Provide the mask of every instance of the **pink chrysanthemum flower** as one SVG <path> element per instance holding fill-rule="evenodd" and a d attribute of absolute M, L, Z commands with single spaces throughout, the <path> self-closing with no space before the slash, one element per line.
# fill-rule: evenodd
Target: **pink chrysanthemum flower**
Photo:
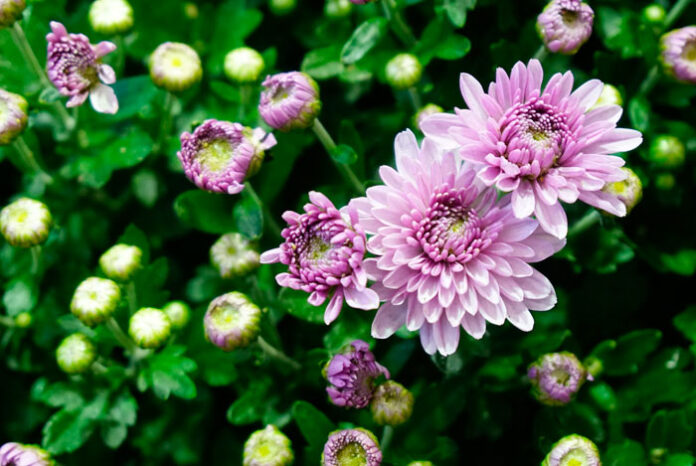
<path fill-rule="evenodd" d="M 660 41 L 661 57 L 660 57 L 666 71 L 678 80 L 689 83 L 696 83 L 696 26 L 689 26 L 670 31 L 662 36 Z"/>
<path fill-rule="evenodd" d="M 326 390 L 333 404 L 344 407 L 361 408 L 367 407 L 373 397 L 374 389 L 374 380 L 381 375 L 389 378 L 389 371 L 377 362 L 367 343 L 361 340 L 355 340 L 342 352 L 334 356 L 327 365 L 325 369 L 327 381 L 331 384 Z"/>
<path fill-rule="evenodd" d="M 260 260 L 265 264 L 279 262 L 289 266 L 288 273 L 277 274 L 276 281 L 282 286 L 311 293 L 308 300 L 313 306 L 318 306 L 330 297 L 324 316 L 326 324 L 332 323 L 340 313 L 344 299 L 350 307 L 368 310 L 379 307 L 379 299 L 377 293 L 367 287 L 367 275 L 362 266 L 366 248 L 366 234 L 358 223 L 358 213 L 349 206 L 338 210 L 328 198 L 320 193 L 312 191 L 309 195 L 310 202 L 304 206 L 305 214 L 286 211 L 282 217 L 289 225 L 281 232 L 286 241 L 277 248 L 262 253 Z"/>
<path fill-rule="evenodd" d="M 592 110 L 604 87 L 600 80 L 590 80 L 572 93 L 573 77 L 570 72 L 553 75 L 542 91 L 543 71 L 539 60 L 531 60 L 527 66 L 520 62 L 515 65 L 510 76 L 498 68 L 496 81 L 490 85 L 487 94 L 473 76 L 463 72 L 460 79 L 461 91 L 469 110 L 455 109 L 456 114 L 431 115 L 421 126 L 424 133 L 449 148 L 456 148 L 463 159 L 477 165 L 479 178 L 488 186 L 494 185 L 503 192 L 512 192 L 512 208 L 518 219 L 534 214 L 544 230 L 561 239 L 567 235 L 567 218 L 560 202 L 573 203 L 579 200 L 618 216 L 626 215 L 626 207 L 618 198 L 602 190 L 606 184 L 626 179 L 626 175 L 620 168 L 624 163 L 624 159 L 609 154 L 632 150 L 642 142 L 641 132 L 615 127 L 623 111 L 618 105 L 606 105 Z"/>
<path fill-rule="evenodd" d="M 421 149 L 411 131 L 398 134 L 395 145 L 397 171 L 384 165 L 379 172 L 386 185 L 369 188 L 366 197 L 352 201 L 360 215 L 360 221 L 367 233 L 373 235 L 368 242 L 368 250 L 377 257 L 365 260 L 365 269 L 377 283 L 374 287 L 383 303 L 371 325 L 374 338 L 387 338 L 404 324 L 411 331 L 420 330 L 421 343 L 427 353 L 453 354 L 458 345 L 461 327 L 475 338 L 483 337 L 487 321 L 500 326 L 507 320 L 520 329 L 528 331 L 534 326 L 530 310 L 549 310 L 556 304 L 556 293 L 548 279 L 528 264 L 543 260 L 562 248 L 565 242 L 543 232 L 532 218 L 517 219 L 513 214 L 509 195 L 497 201 L 497 193 L 476 180 L 476 172 L 455 159 L 453 152 L 443 152 L 433 140 L 426 138 Z"/>
<path fill-rule="evenodd" d="M 244 181 L 258 172 L 263 162 L 266 150 L 276 145 L 276 138 L 270 133 L 266 133 L 260 128 L 252 129 L 237 123 L 209 119 L 197 127 L 193 133 L 184 132 L 181 136 L 181 149 L 177 154 L 187 177 L 199 188 L 213 192 L 236 194 L 244 190 Z"/>
<path fill-rule="evenodd" d="M 322 452 L 321 463 L 322 466 L 350 466 L 354 465 L 375 466 L 379 466 L 382 461 L 382 453 L 379 446 L 379 442 L 372 432 L 362 428 L 355 428 L 335 431 L 330 434 Z"/>
<path fill-rule="evenodd" d="M 552 0 L 544 9 L 537 19 L 537 29 L 545 45 L 551 52 L 571 55 L 576 53 L 581 46 L 588 40 L 592 33 L 593 27 L 594 12 L 589 5 L 578 0 Z"/>
<path fill-rule="evenodd" d="M 575 397 L 586 380 L 592 379 L 583 365 L 574 354 L 567 352 L 545 354 L 529 366 L 527 374 L 532 386 L 532 393 L 541 403 L 552 406 L 559 406 L 567 404 Z"/>
<path fill-rule="evenodd" d="M 321 108 L 321 101 L 319 97 L 319 88 L 315 80 L 305 73 L 296 71 L 269 75 L 262 83 L 263 89 L 258 107 L 259 113 L 265 122 L 273 128 L 283 131 L 307 128 L 313 124 Z"/>
<path fill-rule="evenodd" d="M 39 447 L 32 445 L 26 445 L 14 442 L 4 443 L 0 448 L 0 466 L 50 466 L 54 465 L 54 461 L 50 457 L 49 453 Z"/>
<path fill-rule="evenodd" d="M 116 80 L 115 72 L 112 67 L 101 63 L 102 57 L 115 50 L 117 45 L 103 40 L 95 46 L 91 44 L 86 36 L 82 34 L 68 34 L 66 29 L 61 23 L 53 21 L 50 25 L 52 30 L 46 37 L 48 42 L 47 51 L 47 69 L 48 77 L 61 94 L 70 98 L 65 106 L 72 107 L 82 105 L 89 95 L 91 103 L 96 112 L 113 114 L 118 111 L 118 102 L 113 89 L 105 84 L 113 84 Z"/>

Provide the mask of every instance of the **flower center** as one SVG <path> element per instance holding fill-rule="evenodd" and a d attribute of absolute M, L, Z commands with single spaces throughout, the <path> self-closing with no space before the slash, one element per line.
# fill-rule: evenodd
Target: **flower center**
<path fill-rule="evenodd" d="M 569 27 L 573 27 L 577 22 L 579 18 L 579 12 L 575 10 L 565 8 L 562 9 L 560 14 L 564 24 Z"/>
<path fill-rule="evenodd" d="M 575 448 L 566 454 L 561 460 L 560 465 L 563 466 L 584 466 L 587 462 L 587 456 L 580 448 Z"/>
<path fill-rule="evenodd" d="M 694 62 L 696 65 L 696 39 L 686 43 L 682 51 L 682 58 L 687 61 Z"/>
<path fill-rule="evenodd" d="M 234 149 L 231 143 L 225 139 L 216 139 L 209 141 L 202 141 L 197 154 L 197 159 L 202 166 L 209 171 L 215 173 L 220 173 L 227 167 Z"/>
<path fill-rule="evenodd" d="M 228 304 L 224 304 L 215 308 L 211 314 L 211 318 L 216 328 L 222 331 L 232 330 L 240 327 L 241 315 L 238 309 Z"/>
<path fill-rule="evenodd" d="M 368 465 L 366 452 L 363 447 L 356 443 L 350 443 L 344 447 L 336 454 L 337 463 L 342 466 L 364 466 Z"/>
<path fill-rule="evenodd" d="M 551 373 L 551 375 L 556 381 L 559 385 L 567 386 L 571 378 L 571 375 L 566 371 L 562 369 L 554 369 Z"/>
<path fill-rule="evenodd" d="M 308 259 L 314 262 L 319 262 L 325 258 L 327 254 L 332 248 L 331 244 L 322 238 L 318 236 L 314 236 L 310 241 L 307 249 L 305 255 Z"/>

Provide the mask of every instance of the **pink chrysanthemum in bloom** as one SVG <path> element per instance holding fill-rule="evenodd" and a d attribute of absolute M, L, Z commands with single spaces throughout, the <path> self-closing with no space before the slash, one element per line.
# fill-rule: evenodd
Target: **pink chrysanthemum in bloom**
<path fill-rule="evenodd" d="M 282 286 L 311 293 L 307 301 L 315 306 L 319 306 L 330 297 L 324 316 L 326 324 L 332 323 L 340 313 L 344 299 L 350 307 L 368 310 L 379 307 L 379 299 L 376 293 L 367 287 L 367 275 L 362 266 L 366 248 L 366 239 L 365 232 L 359 224 L 357 212 L 349 206 L 338 210 L 328 198 L 320 193 L 312 191 L 309 195 L 310 202 L 304 206 L 305 213 L 300 214 L 287 210 L 282 217 L 289 225 L 281 232 L 285 242 L 278 248 L 267 251 L 261 255 L 260 262 L 266 264 L 279 262 L 289 266 L 288 273 L 277 274 L 276 280 Z"/>
<path fill-rule="evenodd" d="M 607 105 L 591 109 L 602 92 L 603 84 L 598 80 L 590 80 L 572 93 L 573 77 L 570 72 L 554 74 L 542 90 L 543 71 L 539 60 L 531 60 L 527 66 L 518 61 L 509 76 L 499 68 L 496 81 L 490 85 L 487 94 L 473 76 L 463 72 L 460 79 L 461 91 L 469 110 L 455 109 L 456 114 L 433 115 L 422 123 L 421 129 L 446 147 L 456 148 L 463 159 L 477 165 L 479 178 L 487 185 L 494 185 L 503 192 L 512 192 L 512 208 L 518 219 L 534 214 L 544 230 L 561 239 L 567 235 L 567 217 L 560 202 L 573 203 L 579 200 L 618 216 L 626 215 L 626 207 L 616 196 L 602 190 L 606 184 L 624 180 L 627 175 L 619 168 L 624 165 L 624 159 L 610 154 L 632 150 L 642 142 L 641 132 L 615 127 L 623 111 L 618 105 Z"/>
<path fill-rule="evenodd" d="M 586 380 L 592 379 L 583 365 L 574 354 L 567 352 L 545 354 L 529 366 L 527 375 L 532 385 L 532 394 L 542 403 L 552 406 L 560 406 L 569 403 L 576 395 Z"/>
<path fill-rule="evenodd" d="M 382 453 L 379 446 L 379 442 L 372 432 L 362 428 L 355 428 L 335 431 L 331 433 L 325 445 L 322 453 L 321 462 L 321 466 L 350 466 L 354 465 L 375 466 L 379 466 L 382 461 Z"/>
<path fill-rule="evenodd" d="M 497 192 L 476 180 L 476 172 L 457 160 L 453 152 L 443 152 L 432 139 L 425 138 L 421 149 L 409 130 L 398 135 L 395 141 L 396 170 L 386 166 L 381 167 L 380 176 L 386 185 L 369 188 L 366 197 L 351 202 L 359 211 L 361 224 L 371 236 L 367 249 L 378 257 L 365 260 L 365 270 L 377 283 L 374 287 L 384 304 L 379 309 L 372 325 L 372 336 L 386 339 L 404 324 L 411 331 L 420 330 L 421 342 L 427 353 L 453 354 L 458 345 L 461 327 L 475 338 L 482 338 L 487 321 L 500 326 L 507 320 L 524 331 L 532 330 L 533 320 L 529 310 L 549 310 L 556 304 L 556 295 L 549 279 L 527 264 L 543 260 L 562 248 L 565 242 L 543 232 L 536 221 L 530 218 L 517 219 L 513 214 L 509 195 L 497 201 Z"/>
<path fill-rule="evenodd" d="M 262 82 L 263 88 L 258 109 L 261 116 L 268 125 L 275 129 L 283 131 L 307 128 L 313 124 L 321 108 L 321 102 L 319 98 L 319 88 L 315 80 L 303 72 L 293 71 L 269 76 Z"/>
<path fill-rule="evenodd" d="M 72 107 L 82 105 L 89 95 L 91 103 L 96 112 L 112 114 L 118 112 L 118 102 L 113 89 L 105 84 L 113 84 L 116 80 L 115 72 L 110 66 L 101 63 L 102 57 L 115 50 L 117 45 L 103 40 L 95 46 L 90 43 L 88 38 L 82 34 L 69 34 L 64 26 L 60 23 L 54 21 L 50 23 L 52 31 L 46 37 L 48 42 L 47 51 L 47 73 L 51 81 L 61 94 L 70 98 L 65 106 Z"/>
<path fill-rule="evenodd" d="M 382 375 L 389 379 L 389 371 L 376 362 L 374 355 L 369 349 L 369 345 L 361 340 L 355 340 L 350 344 L 350 348 L 334 356 L 326 367 L 326 377 L 331 386 L 327 387 L 327 392 L 335 405 L 344 407 L 361 408 L 367 407 L 373 397 L 374 389 L 374 379 Z"/>
<path fill-rule="evenodd" d="M 3 444 L 0 448 L 0 466 L 50 466 L 54 464 L 48 452 L 36 446 L 11 442 Z"/>
<path fill-rule="evenodd" d="M 193 133 L 184 132 L 181 136 L 181 149 L 177 154 L 187 177 L 200 188 L 213 192 L 236 194 L 244 190 L 244 181 L 255 174 L 260 169 L 266 150 L 276 145 L 276 138 L 270 133 L 266 133 L 260 128 L 252 129 L 237 123 L 209 119 L 197 127 Z"/>
<path fill-rule="evenodd" d="M 566 54 L 575 54 L 582 45 L 588 40 L 592 33 L 594 13 L 589 5 L 578 0 L 552 0 L 544 9 L 537 19 L 537 30 L 547 48 L 552 52 Z"/>
<path fill-rule="evenodd" d="M 691 83 L 696 83 L 696 26 L 689 26 L 682 28 L 673 30 L 663 35 L 660 41 L 661 53 L 661 60 L 667 72 L 680 81 Z"/>

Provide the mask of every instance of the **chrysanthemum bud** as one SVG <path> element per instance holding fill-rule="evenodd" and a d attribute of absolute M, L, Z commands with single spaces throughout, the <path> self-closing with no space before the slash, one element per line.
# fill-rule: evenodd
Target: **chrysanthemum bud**
<path fill-rule="evenodd" d="M 368 430 L 361 428 L 339 430 L 331 433 L 323 449 L 321 461 L 321 466 L 351 466 L 355 465 L 374 466 L 379 466 L 382 461 L 382 454 L 376 437 Z"/>
<path fill-rule="evenodd" d="M 91 26 L 94 31 L 104 34 L 119 34 L 128 31 L 133 25 L 133 9 L 127 0 L 95 0 L 92 4 L 89 11 L 88 18 Z"/>
<path fill-rule="evenodd" d="M 414 399 L 413 394 L 402 385 L 394 381 L 389 380 L 378 386 L 374 393 L 370 406 L 373 419 L 378 425 L 389 425 L 394 426 L 402 424 L 410 419 L 413 409 Z"/>
<path fill-rule="evenodd" d="M 165 42 L 157 47 L 150 57 L 149 61 L 150 73 L 151 78 L 157 86 L 172 92 L 177 92 L 186 90 L 190 88 L 200 80 L 202 76 L 202 70 L 201 61 L 198 54 L 193 48 L 186 44 L 173 42 Z"/>
<path fill-rule="evenodd" d="M 223 350 L 228 351 L 247 346 L 257 337 L 259 330 L 261 311 L 247 296 L 239 292 L 230 292 L 216 298 L 210 303 L 204 318 L 204 327 L 206 336 L 209 341 Z"/>
<path fill-rule="evenodd" d="M 121 298 L 121 294 L 119 286 L 111 280 L 95 277 L 90 277 L 83 281 L 77 288 L 73 296 L 70 307 L 73 314 L 85 325 L 92 326 L 102 323 L 108 319 L 113 313 L 117 307 Z"/>
<path fill-rule="evenodd" d="M 174 330 L 179 330 L 186 326 L 190 319 L 190 307 L 185 303 L 181 301 L 173 301 L 166 304 L 162 309 L 169 319 Z"/>
<path fill-rule="evenodd" d="M 647 6 L 643 9 L 643 17 L 649 22 L 659 24 L 663 23 L 665 19 L 666 15 L 666 10 L 662 5 L 654 3 Z"/>
<path fill-rule="evenodd" d="M 422 74 L 422 66 L 418 59 L 415 55 L 407 53 L 400 53 L 395 56 L 387 63 L 385 71 L 387 82 L 393 87 L 397 89 L 407 89 L 415 85 L 420 81 Z"/>
<path fill-rule="evenodd" d="M 684 164 L 686 150 L 684 145 L 680 139 L 671 135 L 664 134 L 656 137 L 652 142 L 649 151 L 649 160 L 661 168 L 677 168 Z"/>
<path fill-rule="evenodd" d="M 663 35 L 660 40 L 661 55 L 660 59 L 663 65 L 665 72 L 680 81 L 691 83 L 696 83 L 696 26 L 690 26 L 673 30 Z"/>
<path fill-rule="evenodd" d="M 212 265 L 219 271 L 222 278 L 229 279 L 245 275 L 259 266 L 260 255 L 248 240 L 242 235 L 238 233 L 229 233 L 220 237 L 212 246 L 210 252 L 210 257 Z"/>
<path fill-rule="evenodd" d="M 543 355 L 535 362 L 529 366 L 528 376 L 532 385 L 532 393 L 541 403 L 551 406 L 560 406 L 569 403 L 575 396 L 588 377 L 586 370 L 576 356 L 568 352 L 552 353 Z"/>
<path fill-rule="evenodd" d="M 367 343 L 361 340 L 355 340 L 340 353 L 332 358 L 325 368 L 325 376 L 331 386 L 326 388 L 332 402 L 338 406 L 356 408 L 365 408 L 373 398 L 374 390 L 374 380 L 382 374 L 389 379 L 389 372 L 377 362 Z"/>
<path fill-rule="evenodd" d="M 619 90 L 614 86 L 610 84 L 605 83 L 602 90 L 600 96 L 595 104 L 592 109 L 598 108 L 607 105 L 614 105 L 623 106 L 623 99 L 621 94 Z"/>
<path fill-rule="evenodd" d="M 13 246 L 27 248 L 41 244 L 48 238 L 52 224 L 52 216 L 46 205 L 41 202 L 27 198 L 20 198 L 3 208 L 0 212 L 0 231 L 7 242 Z"/>
<path fill-rule="evenodd" d="M 200 188 L 209 191 L 236 195 L 244 189 L 244 181 L 255 174 L 260 168 L 265 156 L 265 151 L 276 144 L 276 138 L 270 133 L 266 133 L 260 128 L 253 129 L 234 123 L 209 119 L 196 128 L 193 133 L 184 132 L 181 136 L 181 149 L 177 154 L 187 177 Z"/>
<path fill-rule="evenodd" d="M 137 345 L 143 348 L 156 348 L 163 344 L 169 337 L 171 333 L 171 323 L 168 317 L 162 310 L 154 308 L 142 308 L 131 316 L 129 324 L 129 334 L 133 339 Z"/>
<path fill-rule="evenodd" d="M 27 125 L 28 117 L 27 119 L 28 102 L 20 95 L 16 94 L 0 89 L 0 146 L 10 144 L 18 136 L 23 132 Z"/>
<path fill-rule="evenodd" d="M 99 264 L 105 275 L 111 279 L 125 282 L 131 279 L 135 272 L 141 267 L 142 251 L 139 247 L 123 244 L 117 244 L 105 252 L 99 259 Z"/>
<path fill-rule="evenodd" d="M 286 436 L 274 425 L 267 425 L 264 429 L 258 430 L 251 434 L 244 446 L 243 461 L 243 466 L 288 466 L 293 463 L 294 457 L 290 439 Z"/>
<path fill-rule="evenodd" d="M 32 315 L 28 312 L 23 312 L 15 316 L 14 321 L 16 327 L 21 328 L 28 328 L 31 324 L 33 320 L 33 319 Z"/>
<path fill-rule="evenodd" d="M 90 339 L 86 336 L 79 333 L 75 333 L 63 339 L 56 351 L 56 357 L 58 365 L 63 371 L 69 374 L 75 374 L 84 372 L 89 368 L 96 358 L 96 348 Z"/>
<path fill-rule="evenodd" d="M 13 442 L 3 444 L 0 448 L 0 466 L 52 466 L 55 464 L 48 452 L 34 445 L 27 445 Z"/>
<path fill-rule="evenodd" d="M 240 83 L 250 83 L 258 80 L 265 66 L 264 60 L 261 54 L 255 50 L 249 47 L 240 47 L 229 52 L 226 56 L 224 62 L 224 71 L 227 77 L 231 80 Z"/>
<path fill-rule="evenodd" d="M 551 0 L 537 18 L 537 30 L 543 42 L 551 52 L 571 55 L 576 53 L 592 34 L 594 13 L 590 6 L 578 0 Z"/>
<path fill-rule="evenodd" d="M 409 462 L 408 466 L 434 466 L 432 462 L 428 461 L 414 461 L 410 463 Z"/>
<path fill-rule="evenodd" d="M 609 183 L 604 187 L 603 191 L 618 197 L 620 201 L 625 204 L 627 213 L 633 209 L 642 198 L 642 183 L 640 179 L 634 171 L 626 167 L 622 167 L 622 170 L 627 174 L 627 178 L 622 181 Z"/>
<path fill-rule="evenodd" d="M 184 14 L 187 18 L 192 20 L 198 18 L 199 14 L 199 10 L 197 5 L 193 2 L 186 2 L 184 5 Z"/>
<path fill-rule="evenodd" d="M 0 29 L 12 26 L 16 21 L 20 19 L 23 12 L 26 7 L 26 0 L 0 0 Z"/>
<path fill-rule="evenodd" d="M 659 190 L 667 191 L 673 189 L 676 184 L 676 179 L 672 173 L 659 173 L 655 178 L 655 185 Z"/>
<path fill-rule="evenodd" d="M 424 106 L 414 115 L 413 120 L 413 124 L 418 128 L 420 128 L 421 123 L 428 117 L 431 115 L 444 112 L 443 108 L 433 103 L 429 103 Z"/>
<path fill-rule="evenodd" d="M 336 19 L 345 17 L 351 13 L 352 9 L 352 2 L 349 0 L 326 0 L 324 11 L 325 15 L 330 18 L 336 18 Z"/>
<path fill-rule="evenodd" d="M 269 5 L 270 8 L 273 13 L 280 16 L 291 13 L 295 9 L 297 4 L 297 0 L 270 0 Z"/>
<path fill-rule="evenodd" d="M 264 89 L 261 94 L 258 110 L 263 119 L 269 126 L 282 131 L 307 128 L 311 126 L 321 110 L 321 102 L 319 96 L 319 88 L 316 82 L 306 73 L 294 71 L 293 72 L 281 73 L 269 76 L 262 83 Z"/>
<path fill-rule="evenodd" d="M 601 466 L 601 462 L 599 452 L 596 446 L 591 440 L 579 435 L 573 434 L 564 437 L 554 444 L 551 450 L 543 461 L 541 466 Z"/>

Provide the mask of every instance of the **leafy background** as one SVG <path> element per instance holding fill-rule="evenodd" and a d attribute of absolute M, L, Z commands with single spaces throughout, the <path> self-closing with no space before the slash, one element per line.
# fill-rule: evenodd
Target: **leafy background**
<path fill-rule="evenodd" d="M 66 133 L 52 105 L 58 96 L 43 89 L 5 31 L 0 31 L 0 87 L 25 95 L 31 104 L 30 129 L 23 135 L 57 180 L 49 186 L 39 177 L 18 172 L 10 163 L 11 147 L 0 147 L 0 197 L 4 203 L 20 193 L 45 200 L 58 224 L 45 245 L 40 269 L 32 274 L 30 253 L 0 243 L 1 312 L 11 317 L 27 311 L 34 317 L 31 328 L 0 327 L 0 440 L 42 444 L 66 464 L 240 464 L 242 444 L 251 432 L 271 421 L 292 438 L 298 464 L 316 464 L 328 432 L 338 426 L 359 425 L 379 432 L 368 413 L 334 408 L 326 399 L 321 369 L 330 354 L 354 338 L 369 339 L 370 313 L 346 310 L 329 329 L 321 322 L 322 310 L 308 307 L 302 294 L 279 290 L 272 277 L 279 269 L 267 266 L 242 279 L 223 281 L 208 263 L 208 250 L 219 234 L 237 230 L 258 241 L 261 251 L 279 242 L 264 225 L 260 205 L 246 193 L 228 198 L 194 190 L 175 160 L 179 134 L 208 117 L 259 125 L 253 101 L 242 106 L 239 89 L 223 77 L 222 62 L 229 49 L 245 44 L 263 52 L 269 72 L 303 69 L 319 80 L 323 102 L 322 121 L 339 142 L 351 148 L 342 155 L 366 184 L 375 183 L 377 166 L 392 163 L 392 140 L 397 131 L 413 126 L 413 107 L 408 93 L 391 90 L 385 83 L 383 65 L 396 53 L 410 49 L 426 66 L 418 91 L 421 99 L 450 109 L 463 105 L 458 90 L 458 74 L 465 70 L 487 83 L 497 66 L 509 69 L 516 61 L 529 59 L 540 45 L 533 26 L 544 2 L 508 0 L 408 0 L 397 2 L 418 41 L 405 46 L 383 18 L 379 3 L 356 7 L 345 18 L 326 18 L 320 0 L 302 0 L 290 14 L 275 15 L 264 1 L 189 2 L 132 0 L 136 26 L 123 36 L 107 38 L 91 32 L 86 17 L 90 1 L 33 0 L 21 22 L 36 53 L 43 60 L 49 20 L 62 20 L 71 31 L 118 42 L 120 51 L 106 58 L 118 69 L 116 91 L 122 108 L 116 116 L 99 115 L 87 106 L 79 109 L 79 129 Z M 696 308 L 693 289 L 696 260 L 695 117 L 691 106 L 696 88 L 662 77 L 649 94 L 638 91 L 657 60 L 658 40 L 664 26 L 648 22 L 640 13 L 647 2 L 632 0 L 594 0 L 595 31 L 575 57 L 549 55 L 544 61 L 545 74 L 572 69 L 578 83 L 594 76 L 614 85 L 623 93 L 626 111 L 621 123 L 644 131 L 645 144 L 625 158 L 644 180 L 644 199 L 626 219 L 602 218 L 600 224 L 570 239 L 567 249 L 540 267 L 556 286 L 560 302 L 554 311 L 536 314 L 536 328 L 528 335 L 509 327 L 492 327 L 481 342 L 464 337 L 456 354 L 447 358 L 425 356 L 415 336 L 406 332 L 373 344 L 377 359 L 417 396 L 412 420 L 397 429 L 384 463 L 400 465 L 426 458 L 437 464 L 538 464 L 554 441 L 571 432 L 586 435 L 600 445 L 605 465 L 691 465 L 695 463 L 696 387 Z M 193 306 L 192 321 L 163 350 L 136 365 L 129 364 L 113 337 L 102 328 L 88 329 L 70 315 L 68 305 L 76 284 L 96 271 L 99 254 L 120 239 L 144 249 L 147 265 L 135 277 L 139 305 L 161 306 L 169 299 L 183 299 Z M 276 219 L 285 209 L 299 210 L 310 188 L 323 191 L 339 206 L 357 194 L 338 176 L 328 156 L 309 132 L 277 134 L 279 142 L 252 183 Z M 299 372 L 269 359 L 253 347 L 226 354 L 204 341 L 201 320 L 210 299 L 230 290 L 245 290 L 266 311 L 261 334 L 303 364 Z M 544 408 L 531 397 L 525 375 L 527 365 L 544 352 L 566 350 L 603 360 L 604 374 L 583 388 L 578 400 L 563 408 Z M 197 49 L 204 63 L 204 81 L 175 99 L 171 129 L 163 129 L 165 95 L 147 77 L 146 57 L 158 44 L 168 40 L 184 41 Z M 78 330 L 94 337 L 107 372 L 67 378 L 55 365 L 54 349 L 65 335 Z M 670 170 L 650 160 L 649 146 L 658 134 L 676 134 L 688 148 L 685 165 Z M 686 8 L 674 26 L 696 23 L 696 6 Z M 578 203 L 568 209 L 571 225 L 587 212 Z M 117 316 L 123 327 L 129 314 L 124 305 Z"/>

